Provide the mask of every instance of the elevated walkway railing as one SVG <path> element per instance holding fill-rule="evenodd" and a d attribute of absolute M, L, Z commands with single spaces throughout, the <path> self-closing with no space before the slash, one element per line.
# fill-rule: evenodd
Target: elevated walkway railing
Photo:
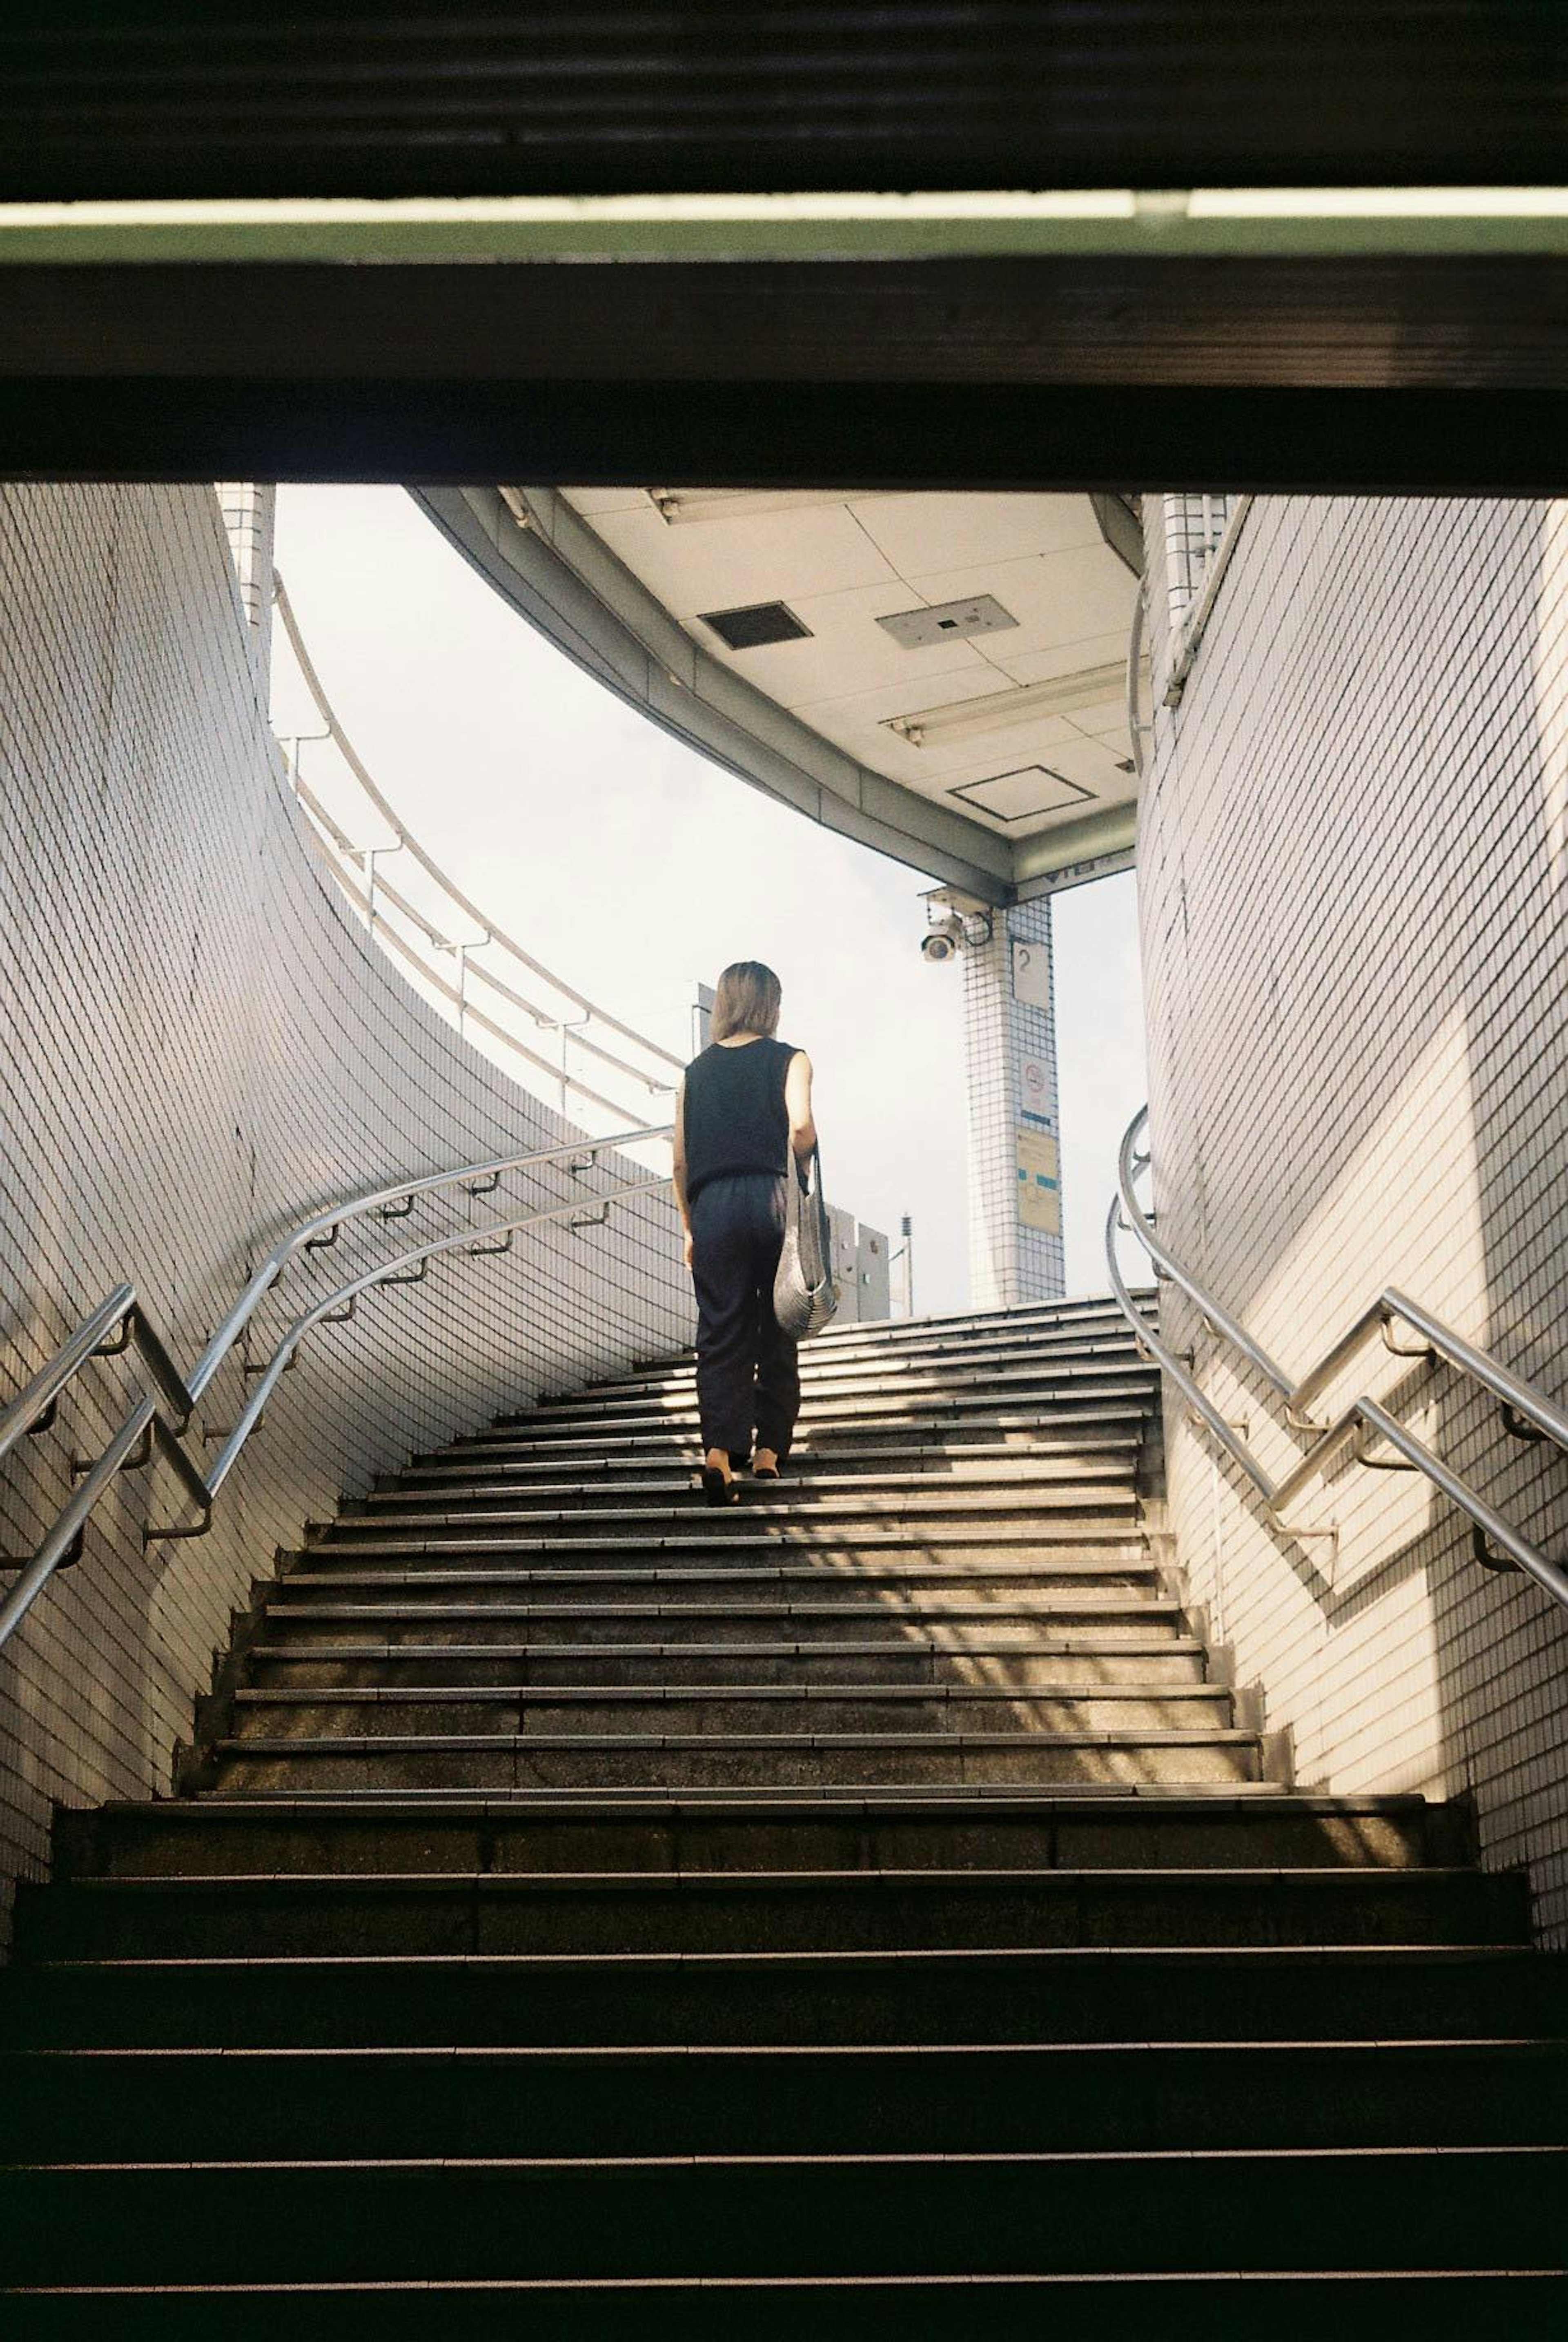
<path fill-rule="evenodd" d="M 1153 1158 L 1141 1146 L 1149 1120 L 1146 1105 L 1129 1125 L 1119 1151 L 1117 1196 L 1106 1219 L 1106 1256 L 1113 1290 L 1145 1356 L 1156 1364 L 1255 1490 L 1276 1522 L 1303 1490 L 1343 1451 L 1366 1466 L 1417 1470 L 1471 1521 L 1473 1557 L 1490 1570 L 1527 1574 L 1557 1605 L 1568 1610 L 1568 1572 L 1513 1527 L 1483 1496 L 1372 1396 L 1361 1394 L 1326 1422 L 1312 1413 L 1312 1404 L 1375 1333 L 1393 1356 L 1442 1360 L 1495 1401 L 1505 1432 L 1513 1438 L 1545 1439 L 1568 1453 L 1568 1416 L 1549 1398 L 1465 1339 L 1423 1306 L 1392 1286 L 1384 1288 L 1304 1375 L 1293 1379 L 1174 1254 L 1138 1199 L 1136 1182 Z M 1197 1307 L 1208 1330 L 1231 1345 L 1280 1399 L 1288 1430 L 1311 1443 L 1293 1469 L 1276 1481 L 1197 1382 L 1188 1359 L 1175 1352 L 1141 1310 L 1122 1273 L 1115 1241 L 1122 1231 L 1133 1235 L 1153 1262 L 1157 1281 L 1174 1284 Z M 1393 1339 L 1401 1326 L 1421 1337 L 1414 1347 Z M 1370 1452 L 1374 1441 L 1393 1451 L 1393 1459 Z"/>
<path fill-rule="evenodd" d="M 574 1176 L 595 1167 L 602 1153 L 673 1137 L 667 1124 L 497 1158 L 395 1183 L 332 1205 L 299 1223 L 275 1246 L 187 1375 L 181 1374 L 134 1284 L 120 1285 L 79 1326 L 0 1415 L 0 1465 L 23 1438 L 43 1435 L 55 1426 L 61 1399 L 94 1359 L 134 1353 L 147 1384 L 94 1458 L 75 1461 L 76 1486 L 32 1556 L 0 1556 L 0 1568 L 22 1572 L 0 1608 L 1 1648 L 56 1572 L 80 1558 L 86 1521 L 119 1473 L 149 1466 L 156 1455 L 168 1461 L 197 1511 L 193 1522 L 144 1528 L 144 1543 L 201 1536 L 210 1529 L 215 1500 L 305 1338 L 320 1326 L 352 1320 L 363 1297 L 375 1289 L 421 1283 L 434 1260 L 465 1250 L 473 1257 L 504 1256 L 522 1233 L 560 1220 L 578 1227 L 604 1224 L 614 1205 L 670 1188 L 670 1176 L 651 1176 L 492 1220 L 401 1251 L 342 1284 L 295 1317 L 263 1365 L 253 1368 L 255 1386 L 212 1463 L 195 1461 L 185 1441 L 197 1405 L 253 1322 L 263 1299 L 300 1256 L 334 1246 L 348 1224 L 374 1216 L 391 1223 L 408 1217 L 420 1201 L 457 1189 L 471 1197 L 493 1194 L 504 1175 L 564 1164 Z"/>
<path fill-rule="evenodd" d="M 321 735 L 295 735 L 281 743 L 285 770 L 331 874 L 375 938 L 453 1012 L 460 1032 L 483 1034 L 529 1072 L 519 1076 L 536 1095 L 547 1094 L 574 1117 L 584 1103 L 624 1121 L 674 1096 L 684 1061 L 582 994 L 539 962 L 445 874 L 405 825 L 357 753 L 326 696 L 280 576 L 275 583 L 275 606 L 296 666 L 323 728 Z M 311 737 L 330 742 L 352 777 L 364 807 L 391 834 L 375 846 L 357 842 L 301 775 L 302 747 Z M 435 914 L 388 877 L 385 865 L 394 856 L 424 874 Z M 447 930 L 466 923 L 478 931 L 466 940 Z M 507 1011 L 524 1021 L 523 1034 L 502 1020 Z M 558 1059 L 538 1045 L 555 1036 Z"/>

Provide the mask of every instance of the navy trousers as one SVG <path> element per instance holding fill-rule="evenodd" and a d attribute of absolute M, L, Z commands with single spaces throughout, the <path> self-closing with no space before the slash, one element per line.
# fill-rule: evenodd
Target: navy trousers
<path fill-rule="evenodd" d="M 786 1192 L 784 1176 L 757 1173 L 714 1177 L 705 1182 L 692 1202 L 693 1271 L 698 1306 L 697 1387 L 703 1446 L 725 1451 L 735 1462 L 746 1459 L 754 1445 L 774 1449 L 782 1460 L 789 1449 L 800 1397 L 796 1343 L 780 1331 L 773 1310 L 772 1291 L 783 1242 Z"/>

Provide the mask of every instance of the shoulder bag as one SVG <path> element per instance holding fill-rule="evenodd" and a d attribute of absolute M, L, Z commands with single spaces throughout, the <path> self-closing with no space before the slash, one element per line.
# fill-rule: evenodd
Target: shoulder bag
<path fill-rule="evenodd" d="M 836 1311 L 838 1296 L 832 1274 L 831 1237 L 826 1206 L 823 1196 L 819 1150 L 814 1146 L 810 1156 L 803 1161 L 790 1148 L 786 1165 L 786 1213 L 784 1240 L 774 1287 L 774 1310 L 782 1331 L 795 1340 L 804 1340 L 825 1328 Z"/>

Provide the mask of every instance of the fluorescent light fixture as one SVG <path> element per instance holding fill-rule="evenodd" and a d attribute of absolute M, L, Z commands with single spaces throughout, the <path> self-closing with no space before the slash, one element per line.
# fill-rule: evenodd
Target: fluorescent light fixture
<path fill-rule="evenodd" d="M 786 510 L 843 504 L 854 492 L 845 490 L 764 490 L 654 487 L 645 491 L 666 525 L 675 525 L 760 515 Z"/>
<path fill-rule="evenodd" d="M 1125 690 L 1125 666 L 1116 661 L 1043 682 L 886 719 L 886 726 L 917 748 L 1004 729 L 1048 716 L 1067 716 L 1092 706 L 1120 698 Z"/>

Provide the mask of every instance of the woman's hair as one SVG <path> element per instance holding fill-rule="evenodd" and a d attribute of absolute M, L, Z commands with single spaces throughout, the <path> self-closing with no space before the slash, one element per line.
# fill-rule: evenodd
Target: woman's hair
<path fill-rule="evenodd" d="M 761 962 L 741 961 L 728 966 L 719 976 L 711 1018 L 711 1039 L 715 1043 L 738 1033 L 752 1033 L 769 1037 L 775 1036 L 782 1005 L 782 986 L 775 973 Z"/>

